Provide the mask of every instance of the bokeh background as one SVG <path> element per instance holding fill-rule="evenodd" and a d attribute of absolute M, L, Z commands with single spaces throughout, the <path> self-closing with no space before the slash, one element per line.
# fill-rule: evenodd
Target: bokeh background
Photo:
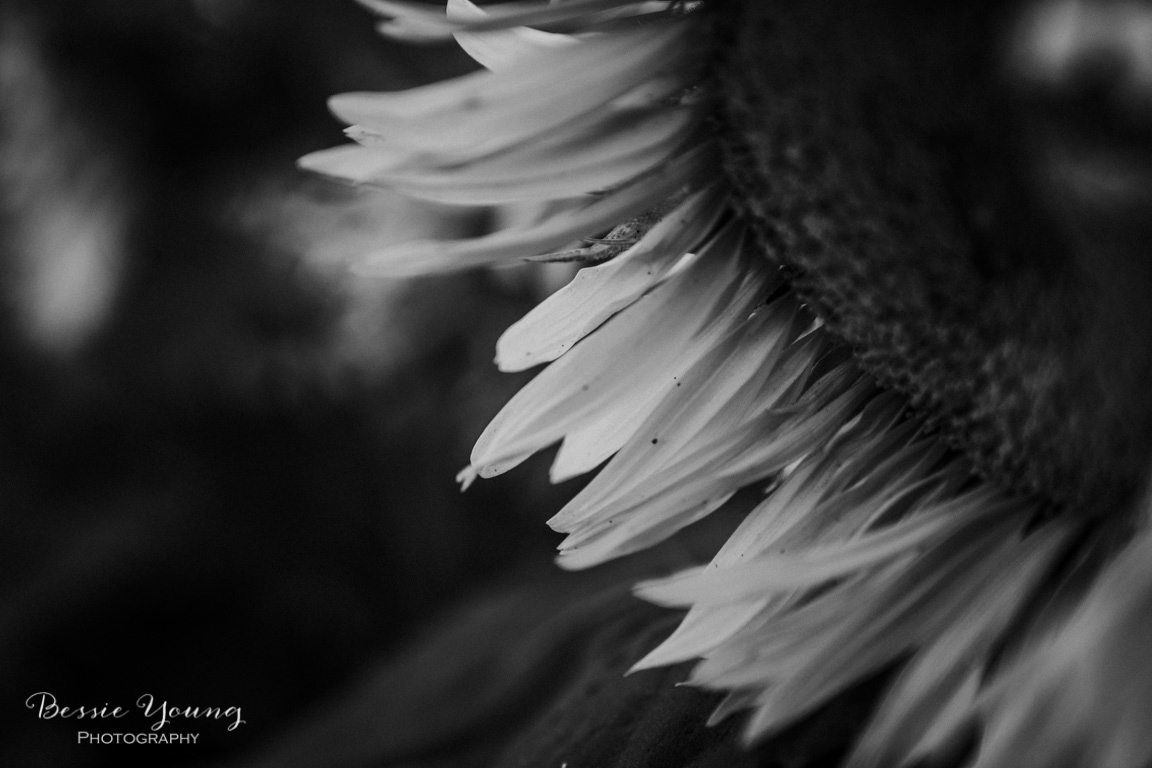
<path fill-rule="evenodd" d="M 504 578 L 523 582 L 550 570 L 549 552 L 557 539 L 542 523 L 576 489 L 546 485 L 545 457 L 462 495 L 453 481 L 481 428 L 525 378 L 498 374 L 491 363 L 496 336 L 551 288 L 548 272 L 490 272 L 399 284 L 350 278 L 343 265 L 358 250 L 436 230 L 462 234 L 484 230 L 484 218 L 355 191 L 297 172 L 295 158 L 344 140 L 324 101 L 334 92 L 408 88 L 472 68 L 454 47 L 404 48 L 375 35 L 372 15 L 348 0 L 4 0 L 0 2 L 0 571 L 0 766 L 33 767 L 210 764 L 243 755 L 289 730 L 295 717 L 342 690 L 428 623 Z M 23 702 L 41 690 L 70 706 L 131 705 L 143 692 L 182 706 L 242 706 L 246 724 L 231 733 L 211 722 L 173 730 L 200 732 L 196 747 L 77 746 L 76 731 L 124 731 L 116 722 L 38 721 Z"/>

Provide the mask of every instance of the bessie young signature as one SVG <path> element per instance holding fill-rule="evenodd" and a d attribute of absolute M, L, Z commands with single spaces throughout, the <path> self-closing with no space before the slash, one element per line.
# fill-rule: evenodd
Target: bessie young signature
<path fill-rule="evenodd" d="M 32 694 L 27 698 L 25 704 L 27 708 L 35 710 L 38 719 L 120 719 L 132 713 L 134 709 L 141 710 L 144 717 L 156 720 L 151 726 L 151 731 L 159 731 L 175 719 L 201 719 L 230 720 L 226 730 L 233 731 L 246 721 L 242 718 L 241 707 L 199 707 L 170 705 L 167 701 L 157 702 L 153 694 L 144 694 L 137 699 L 134 707 L 112 706 L 106 703 L 101 706 L 65 706 L 58 704 L 56 697 L 51 693 L 43 691 Z"/>

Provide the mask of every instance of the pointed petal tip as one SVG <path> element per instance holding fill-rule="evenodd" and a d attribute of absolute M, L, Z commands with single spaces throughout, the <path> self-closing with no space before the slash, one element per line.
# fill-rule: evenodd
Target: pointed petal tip
<path fill-rule="evenodd" d="M 470 466 L 474 468 L 480 478 L 489 479 L 504 474 L 518 466 L 540 448 L 534 447 L 528 451 L 521 453 L 498 452 L 491 450 L 491 446 L 482 446 L 478 442 L 470 457 Z M 482 434 L 481 440 L 485 439 Z"/>
<path fill-rule="evenodd" d="M 486 479 L 490 479 L 504 473 L 500 467 L 488 465 L 490 466 L 481 466 L 476 471 L 479 477 Z"/>
<path fill-rule="evenodd" d="M 691 606 L 694 601 L 690 598 L 685 598 L 678 595 L 678 587 L 680 583 L 704 572 L 707 567 L 696 567 L 681 571 L 666 578 L 643 580 L 634 585 L 632 593 L 639 598 L 651 603 L 665 607 L 680 608 Z"/>
<path fill-rule="evenodd" d="M 628 677 L 638 672 L 646 670 L 651 667 L 644 665 L 644 660 L 642 660 L 637 662 L 630 667 L 623 673 L 623 677 Z"/>
<path fill-rule="evenodd" d="M 552 518 L 548 519 L 545 523 L 551 530 L 557 533 L 562 533 L 566 534 L 571 532 L 565 527 L 565 523 L 563 519 L 558 520 L 559 515 L 554 515 Z"/>
<path fill-rule="evenodd" d="M 582 462 L 564 461 L 563 447 L 549 469 L 549 483 L 556 485 L 592 472 L 602 462 L 598 462 L 590 467 L 588 462 Z"/>
<path fill-rule="evenodd" d="M 296 167 L 301 170 L 311 172 L 323 172 L 316 166 L 321 165 L 320 160 L 326 150 L 319 150 L 297 158 L 295 162 Z"/>
<path fill-rule="evenodd" d="M 542 364 L 538 362 L 517 360 L 511 359 L 507 356 L 501 356 L 498 350 L 498 354 L 494 357 L 493 362 L 499 372 L 506 373 L 518 373 L 532 368 Z"/>
<path fill-rule="evenodd" d="M 638 661 L 631 666 L 626 674 L 632 674 L 632 673 L 669 665 L 673 663 L 677 663 L 681 659 L 671 659 L 660 653 L 659 652 L 662 646 L 658 646 Z"/>
<path fill-rule="evenodd" d="M 354 156 L 358 145 L 346 145 L 313 152 L 296 159 L 295 164 L 297 169 L 303 172 L 320 176 L 330 181 L 350 186 L 360 186 L 368 181 L 363 172 L 368 163 L 362 161 Z"/>
<path fill-rule="evenodd" d="M 573 550 L 561 550 L 554 560 L 557 566 L 567 571 L 574 571 L 583 570 L 589 567 L 589 564 L 582 562 L 574 556 Z"/>
<path fill-rule="evenodd" d="M 720 724 L 727 717 L 729 713 L 717 711 L 713 711 L 709 716 L 705 723 L 706 727 L 712 728 Z"/>
<path fill-rule="evenodd" d="M 456 482 L 460 484 L 460 491 L 463 492 L 467 491 L 477 478 L 480 473 L 470 464 L 459 471 L 455 477 Z"/>
<path fill-rule="evenodd" d="M 625 671 L 623 675 L 624 677 L 628 677 L 640 672 L 650 670 L 659 665 L 648 663 L 647 659 L 651 654 L 648 655 L 636 662 Z"/>
<path fill-rule="evenodd" d="M 329 113 L 348 126 L 344 131 L 345 135 L 350 135 L 348 131 L 353 131 L 357 128 L 356 121 L 345 116 L 348 105 L 354 103 L 368 94 L 356 92 L 351 92 L 347 93 L 335 94 L 327 98 L 326 105 Z"/>

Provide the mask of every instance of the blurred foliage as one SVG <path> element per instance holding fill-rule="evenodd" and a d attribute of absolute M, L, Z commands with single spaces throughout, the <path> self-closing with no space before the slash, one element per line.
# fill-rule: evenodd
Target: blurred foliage
<path fill-rule="evenodd" d="M 483 274 L 381 289 L 376 310 L 352 316 L 381 346 L 338 355 L 358 293 L 347 280 L 308 261 L 309 246 L 244 223 L 243 210 L 296 194 L 342 199 L 294 173 L 296 156 L 341 141 L 340 126 L 324 110 L 325 97 L 344 90 L 403 88 L 468 67 L 454 48 L 396 48 L 375 35 L 369 14 L 346 0 L 93 0 L 84 3 L 11 1 L 0 4 L 0 22 L 30 56 L 18 72 L 9 56 L 1 96 L 18 104 L 0 124 L 0 267 L 7 279 L 0 325 L 0 468 L 4 499 L 0 545 L 0 682 L 5 694 L 0 764 L 18 766 L 166 765 L 228 757 L 275 732 L 311 701 L 339 686 L 418 623 L 526 556 L 547 557 L 549 537 L 541 523 L 566 492 L 543 484 L 538 460 L 509 480 L 483 483 L 461 496 L 452 480 L 484 422 L 525 378 L 498 375 L 490 363 L 497 334 L 534 302 L 529 292 Z M 61 224 L 55 210 L 74 198 L 88 206 L 106 196 L 116 205 L 115 280 L 106 311 L 94 312 L 78 342 L 56 347 L 27 332 L 27 272 L 40 269 L 24 235 Z M 183 706 L 242 706 L 247 724 L 233 733 L 202 723 L 197 747 L 77 747 L 76 730 L 124 730 L 114 724 L 35 720 L 23 700 L 43 689 L 69 705 L 131 704 L 144 692 Z M 26 131 L 36 104 L 47 104 L 42 120 Z"/>

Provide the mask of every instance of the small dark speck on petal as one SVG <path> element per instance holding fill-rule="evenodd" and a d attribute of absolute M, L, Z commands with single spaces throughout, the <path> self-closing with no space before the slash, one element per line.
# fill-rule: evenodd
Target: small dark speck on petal
<path fill-rule="evenodd" d="M 654 445 L 658 443 L 658 438 L 653 438 L 650 442 Z"/>

